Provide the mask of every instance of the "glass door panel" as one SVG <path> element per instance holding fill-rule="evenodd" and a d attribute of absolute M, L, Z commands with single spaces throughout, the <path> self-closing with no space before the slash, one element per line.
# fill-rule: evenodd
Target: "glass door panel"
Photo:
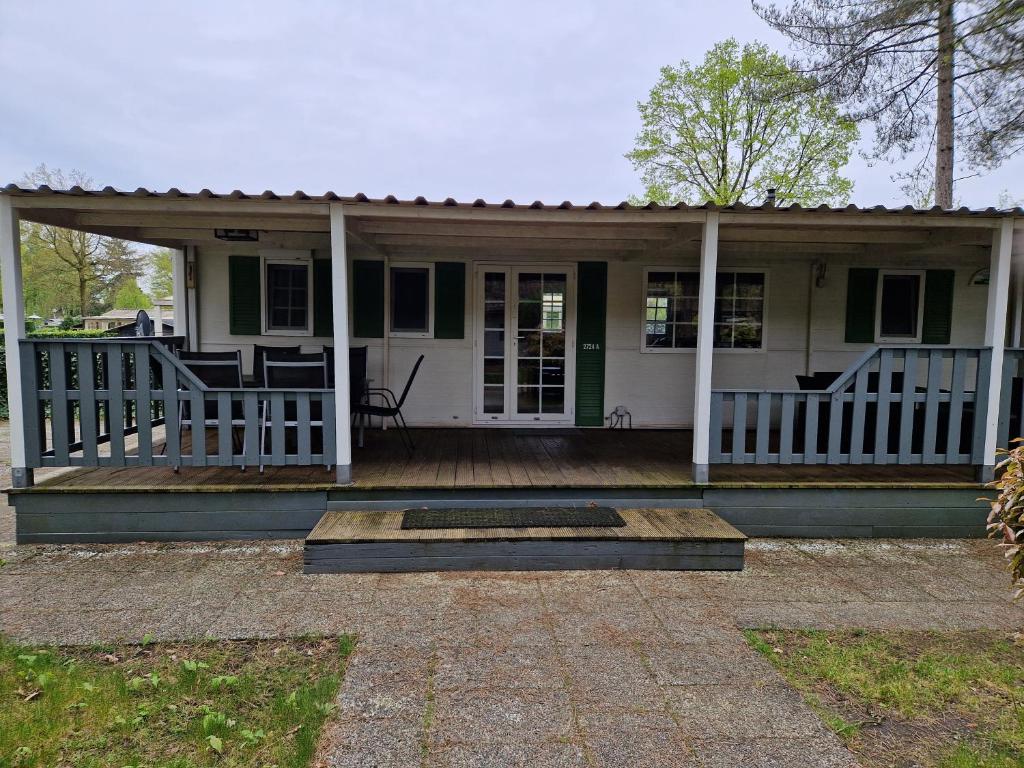
<path fill-rule="evenodd" d="M 483 350 L 482 409 L 483 413 L 492 417 L 506 414 L 505 402 L 506 360 L 507 277 L 504 271 L 484 272 L 483 281 Z"/>
<path fill-rule="evenodd" d="M 516 395 L 514 412 L 517 417 L 528 419 L 557 418 L 566 416 L 566 320 L 568 277 L 565 272 L 522 272 L 516 275 L 517 290 L 515 364 Z"/>

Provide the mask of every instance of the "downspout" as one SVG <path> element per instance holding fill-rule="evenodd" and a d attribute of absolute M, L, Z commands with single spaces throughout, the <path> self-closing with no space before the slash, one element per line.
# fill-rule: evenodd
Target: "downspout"
<path fill-rule="evenodd" d="M 1013 302 L 1012 337 L 1012 347 L 1019 348 L 1022 342 L 1022 323 L 1024 323 L 1024 259 L 1017 259 L 1013 267 Z"/>

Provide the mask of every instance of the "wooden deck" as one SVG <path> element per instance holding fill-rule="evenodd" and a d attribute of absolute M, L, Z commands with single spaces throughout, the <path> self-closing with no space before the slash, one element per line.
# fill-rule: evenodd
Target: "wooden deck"
<path fill-rule="evenodd" d="M 305 573 L 425 571 L 429 570 L 553 570 L 594 568 L 668 569 L 673 570 L 742 570 L 745 536 L 707 509 L 621 509 L 624 527 L 501 528 L 401 530 L 401 511 L 327 512 L 305 540 Z"/>
<path fill-rule="evenodd" d="M 177 474 L 171 468 L 96 468 L 72 471 L 41 480 L 36 489 L 52 493 L 179 491 L 376 491 L 422 489 L 666 489 L 694 487 L 690 464 L 691 432 L 686 430 L 466 429 L 413 429 L 417 450 L 411 458 L 405 455 L 395 431 L 369 430 L 363 448 L 353 449 L 353 485 L 344 489 L 333 484 L 333 473 L 322 467 L 268 467 L 262 475 L 253 466 L 244 471 L 236 467 L 182 468 Z M 711 488 L 978 488 L 971 467 L 927 465 L 903 466 L 862 464 L 837 466 L 811 465 L 716 465 L 711 468 Z"/>

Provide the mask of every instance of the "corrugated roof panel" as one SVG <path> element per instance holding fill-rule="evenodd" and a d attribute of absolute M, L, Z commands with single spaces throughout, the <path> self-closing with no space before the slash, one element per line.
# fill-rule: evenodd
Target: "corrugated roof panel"
<path fill-rule="evenodd" d="M 786 206 L 774 206 L 767 203 L 757 206 L 738 203 L 722 206 L 707 202 L 697 205 L 682 203 L 664 206 L 654 202 L 638 205 L 623 201 L 609 206 L 596 201 L 586 204 L 575 204 L 567 200 L 557 204 L 546 204 L 539 200 L 526 204 L 518 204 L 509 199 L 491 204 L 481 198 L 469 202 L 460 202 L 450 197 L 440 201 L 430 201 L 421 195 L 411 200 L 403 200 L 391 195 L 381 198 L 371 198 L 361 192 L 351 196 L 340 196 L 332 191 L 317 195 L 311 195 L 301 190 L 281 195 L 269 189 L 255 196 L 236 189 L 228 193 L 215 193 L 206 187 L 195 193 L 186 193 L 175 187 L 161 192 L 140 187 L 130 193 L 110 186 L 97 190 L 87 190 L 77 185 L 65 190 L 52 189 L 46 185 L 23 187 L 13 183 L 5 186 L 0 192 L 10 195 L 33 195 L 111 197 L 152 197 L 174 199 L 198 199 L 286 201 L 319 203 L 328 202 L 341 202 L 357 204 L 410 206 L 520 209 L 529 210 L 567 210 L 580 209 L 596 211 L 603 210 L 714 210 L 734 212 L 799 212 L 803 213 L 946 216 L 1024 216 L 1024 208 L 999 209 L 992 207 L 977 209 L 962 207 L 955 209 L 943 209 L 937 206 L 921 209 L 909 205 L 891 208 L 881 205 L 862 207 L 851 204 L 841 207 L 822 205 L 806 208 L 798 204 Z"/>

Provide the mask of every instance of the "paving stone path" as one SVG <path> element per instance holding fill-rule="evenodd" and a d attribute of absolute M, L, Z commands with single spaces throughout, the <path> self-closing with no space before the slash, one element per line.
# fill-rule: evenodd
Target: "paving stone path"
<path fill-rule="evenodd" d="M 28 642 L 77 643 L 139 639 L 148 632 L 158 639 L 274 637 L 303 634 L 356 633 L 360 638 L 340 695 L 338 715 L 325 731 L 318 766 L 534 766 L 853 766 L 856 762 L 779 675 L 744 642 L 741 627 L 1005 628 L 1024 625 L 1024 608 L 1010 605 L 1001 560 L 989 541 L 751 541 L 744 573 L 584 572 L 511 574 L 302 575 L 300 542 L 18 547 L 0 543 L 0 633 Z"/>

